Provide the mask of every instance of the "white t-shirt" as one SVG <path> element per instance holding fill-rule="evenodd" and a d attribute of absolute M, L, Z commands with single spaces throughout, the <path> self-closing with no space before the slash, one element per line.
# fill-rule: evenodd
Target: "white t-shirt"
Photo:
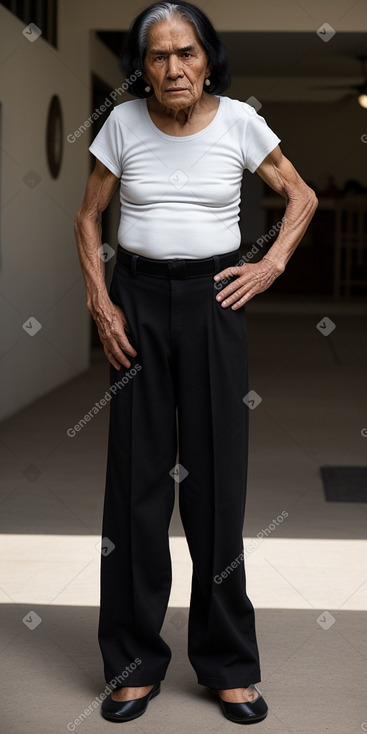
<path fill-rule="evenodd" d="M 264 159 L 280 142 L 280 138 L 270 129 L 265 120 L 249 104 L 224 96 L 215 95 L 220 99 L 218 110 L 211 123 L 198 133 L 185 136 L 168 135 L 159 130 L 150 116 L 146 99 L 136 99 L 119 104 L 111 112 L 89 149 L 120 181 L 120 200 L 121 212 L 118 234 L 118 243 L 129 251 L 151 258 L 203 258 L 235 250 L 240 246 L 241 236 L 238 222 L 239 218 L 241 187 L 244 168 L 254 172 Z"/>

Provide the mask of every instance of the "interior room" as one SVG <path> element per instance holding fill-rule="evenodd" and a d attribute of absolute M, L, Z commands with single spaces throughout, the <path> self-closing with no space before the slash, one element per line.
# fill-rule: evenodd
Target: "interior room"
<path fill-rule="evenodd" d="M 223 95 L 250 104 L 280 139 L 280 149 L 318 198 L 318 208 L 283 272 L 266 291 L 257 294 L 245 305 L 249 350 L 249 453 L 245 520 L 243 528 L 247 590 L 255 610 L 262 676 L 256 683 L 269 705 L 269 714 L 258 726 L 263 733 L 332 734 L 367 731 L 366 689 L 367 511 L 366 291 L 367 287 L 367 9 L 364 0 L 259 0 L 255 2 L 200 0 L 194 4 L 208 15 L 227 50 L 232 82 Z M 0 321 L 1 581 L 0 586 L 2 723 L 4 732 L 22 732 L 29 727 L 45 734 L 52 731 L 107 732 L 110 723 L 101 717 L 99 697 L 106 685 L 97 637 L 100 585 L 101 540 L 110 408 L 104 397 L 109 385 L 109 364 L 94 320 L 89 312 L 74 231 L 74 221 L 96 161 L 88 148 L 116 106 L 133 99 L 118 61 L 134 18 L 151 3 L 114 0 L 59 0 L 31 2 L 0 2 Z M 198 684 L 187 654 L 192 561 L 177 502 L 181 484 L 175 481 L 175 503 L 169 529 L 173 582 L 161 634 L 173 655 L 161 692 L 143 717 L 130 722 L 129 731 L 184 734 L 199 726 L 205 731 L 231 731 L 209 691 Z M 243 263 L 259 263 L 274 243 L 288 203 L 256 174 L 244 169 L 241 192 L 240 251 Z M 110 247 L 105 266 L 106 285 L 110 287 L 119 243 L 120 196 L 118 187 L 102 216 L 101 243 Z"/>

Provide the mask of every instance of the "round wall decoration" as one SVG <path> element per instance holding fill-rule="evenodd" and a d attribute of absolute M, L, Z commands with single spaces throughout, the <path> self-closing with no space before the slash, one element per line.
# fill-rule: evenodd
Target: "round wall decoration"
<path fill-rule="evenodd" d="M 61 105 L 58 95 L 53 95 L 50 102 L 47 118 L 46 141 L 47 160 L 49 169 L 52 177 L 57 178 L 59 174 L 61 166 L 63 149 L 63 123 Z"/>

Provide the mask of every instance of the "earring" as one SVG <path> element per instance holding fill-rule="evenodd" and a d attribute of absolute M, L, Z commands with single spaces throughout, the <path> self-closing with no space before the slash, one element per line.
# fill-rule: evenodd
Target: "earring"
<path fill-rule="evenodd" d="M 149 85 L 145 87 L 145 90 L 147 93 L 150 92 L 151 88 Z"/>
<path fill-rule="evenodd" d="M 209 78 L 208 77 L 205 81 L 205 85 L 209 86 L 211 83 Z"/>

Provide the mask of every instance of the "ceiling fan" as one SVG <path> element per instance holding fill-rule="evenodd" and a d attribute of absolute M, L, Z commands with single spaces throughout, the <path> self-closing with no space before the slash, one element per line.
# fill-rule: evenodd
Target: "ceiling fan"
<path fill-rule="evenodd" d="M 362 68 L 361 73 L 363 80 L 360 84 L 340 85 L 332 85 L 308 87 L 314 89 L 328 89 L 333 90 L 344 89 L 348 89 L 352 90 L 350 93 L 343 96 L 341 100 L 347 100 L 357 96 L 359 104 L 363 107 L 367 109 L 367 71 L 366 66 L 367 56 L 359 56 L 355 58 L 357 58 L 361 63 Z"/>

